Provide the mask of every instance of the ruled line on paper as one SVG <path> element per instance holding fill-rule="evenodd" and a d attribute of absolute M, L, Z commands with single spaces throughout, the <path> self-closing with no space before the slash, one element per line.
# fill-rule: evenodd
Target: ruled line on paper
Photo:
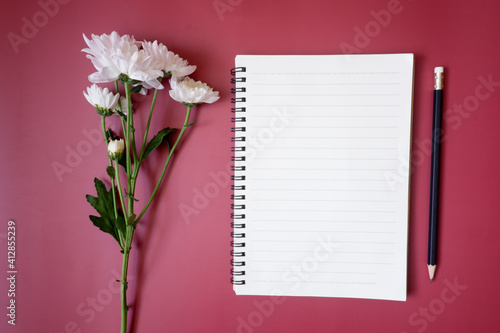
<path fill-rule="evenodd" d="M 256 239 L 253 241 L 258 242 L 272 242 L 287 243 L 285 242 L 294 243 L 315 243 L 319 242 L 316 240 L 312 241 L 308 240 L 268 240 Z M 395 244 L 395 242 L 385 242 L 365 241 L 336 241 L 336 243 L 343 244 L 391 244 Z"/>
<path fill-rule="evenodd" d="M 385 181 L 385 179 L 378 178 L 374 179 L 356 178 L 348 178 L 344 179 L 336 178 L 327 178 L 321 177 L 323 178 L 302 178 L 304 179 L 296 178 L 254 178 L 251 180 L 258 181 L 292 181 L 290 180 L 297 181 L 309 181 L 313 180 L 330 181 L 350 181 L 359 182 L 357 181 L 366 182 L 370 182 Z"/>
<path fill-rule="evenodd" d="M 396 161 L 399 159 L 393 158 L 368 158 L 370 157 L 364 158 L 346 158 L 326 157 L 315 157 L 313 158 L 309 158 L 307 159 L 324 160 L 358 160 L 379 161 L 385 161 L 389 160 L 392 161 Z M 286 160 L 284 159 L 293 160 L 301 160 L 304 158 L 300 157 L 285 157 L 281 158 L 273 157 L 255 157 L 256 160 Z"/>
<path fill-rule="evenodd" d="M 272 198 L 253 198 L 252 201 L 255 202 L 260 202 L 258 201 L 267 202 L 271 201 L 276 202 L 330 202 L 333 200 L 329 199 L 293 199 L 287 198 L 286 200 L 282 199 Z M 385 200 L 381 199 L 377 200 L 366 200 L 360 199 L 362 200 L 352 199 L 336 199 L 333 201 L 345 203 L 347 202 L 356 203 L 394 203 L 397 201 L 395 200 Z"/>
<path fill-rule="evenodd" d="M 307 219 L 278 219 L 280 218 L 272 219 L 264 219 L 256 217 L 253 220 L 254 225 L 262 224 L 266 225 L 273 224 L 278 224 L 282 223 L 287 225 L 291 224 L 300 223 L 308 223 L 308 225 L 323 224 L 330 224 L 330 227 L 332 227 L 336 224 L 341 225 L 346 223 L 357 224 L 369 224 L 374 225 L 391 224 L 398 223 L 397 220 L 384 218 L 384 219 L 348 219 L 350 220 L 342 219 L 338 219 L 336 220 L 332 218 L 331 219 L 319 220 L 315 218 Z"/>
<path fill-rule="evenodd" d="M 372 86 L 376 85 L 380 86 L 385 85 L 389 86 L 392 85 L 399 85 L 402 83 L 396 82 L 383 82 L 375 83 L 369 82 L 361 83 L 363 82 L 349 83 L 312 83 L 310 82 L 306 84 L 302 83 L 293 83 L 281 82 L 275 83 L 254 81 L 254 85 L 263 86 Z"/>
<path fill-rule="evenodd" d="M 321 263 L 329 264 L 327 263 L 342 264 L 353 264 L 372 265 L 396 265 L 392 262 L 381 262 L 361 261 L 356 262 L 354 261 L 324 261 Z M 297 262 L 294 260 L 285 260 L 281 259 L 276 261 L 270 260 L 251 260 L 251 262 L 271 263 L 272 262 Z"/>
<path fill-rule="evenodd" d="M 369 213 L 391 213 L 396 211 L 394 210 L 381 210 L 377 211 L 371 210 L 345 210 L 339 209 L 340 210 L 332 209 L 278 209 L 273 208 L 269 209 L 253 209 L 253 211 L 260 212 L 264 211 L 265 212 L 298 212 L 307 211 L 328 212 L 355 212 L 360 213 L 360 212 L 364 213 L 368 212 Z"/>
<path fill-rule="evenodd" d="M 353 190 L 349 189 L 301 189 L 295 189 L 297 191 L 302 191 L 307 192 L 305 191 L 328 192 L 363 192 L 367 191 L 370 192 L 385 192 L 390 193 L 388 192 L 393 192 L 396 190 L 390 190 L 368 189 L 357 189 Z M 285 188 L 266 188 L 263 190 L 268 191 L 294 191 L 294 189 Z M 247 189 L 247 191 L 259 191 L 263 189 L 261 189 Z"/>
<path fill-rule="evenodd" d="M 294 232 L 317 233 L 328 233 L 331 235 L 336 235 L 339 233 L 348 233 L 361 235 L 364 234 L 383 234 L 387 235 L 394 234 L 397 232 L 388 230 L 382 231 L 376 222 L 373 222 L 377 230 L 370 229 L 364 230 L 353 230 L 331 229 L 332 225 L 327 225 L 323 228 L 314 228 L 313 230 L 309 230 L 302 228 L 286 226 L 279 226 L 283 228 L 279 230 L 273 229 L 277 226 L 271 223 L 270 228 L 265 228 L 262 226 L 259 228 L 254 227 L 250 232 L 254 233 L 255 232 L 268 233 L 286 232 L 284 233 Z M 270 234 L 266 234 L 265 236 L 271 236 Z M 269 226 L 267 223 L 266 226 Z"/>
<path fill-rule="evenodd" d="M 359 91 L 355 93 L 347 93 L 341 92 L 337 90 L 322 90 L 325 91 L 320 93 L 316 91 L 320 90 L 322 89 L 315 88 L 316 92 L 312 93 L 307 93 L 303 92 L 299 93 L 272 92 L 253 92 L 251 96 L 270 97 L 274 97 L 278 98 L 285 97 L 360 97 L 364 96 L 371 97 L 375 96 L 392 97 L 397 97 L 400 95 L 397 93 L 391 93 L 387 91 L 383 92 L 365 92 Z M 365 105 L 370 105 L 369 103 Z"/>
<path fill-rule="evenodd" d="M 395 71 L 373 72 L 374 71 L 366 72 L 361 72 L 357 71 L 349 72 L 330 72 L 326 71 L 318 72 L 270 72 L 272 71 L 266 72 L 256 72 L 256 71 L 251 74 L 258 75 L 268 75 L 272 76 L 281 75 L 308 75 L 306 76 L 313 75 L 355 75 L 398 75 L 402 72 Z"/>
<path fill-rule="evenodd" d="M 333 129 L 337 128 L 356 129 L 354 128 L 363 129 L 369 128 L 374 129 L 384 129 L 382 130 L 391 129 L 396 129 L 399 127 L 395 126 L 288 126 L 288 128 L 294 129 L 292 128 L 308 129 L 312 128 L 316 129 L 321 128 Z M 264 126 L 254 125 L 253 128 L 269 128 L 269 126 Z"/>
<path fill-rule="evenodd" d="M 374 104 L 370 105 L 360 104 L 256 104 L 255 107 L 307 107 L 311 108 L 316 107 L 400 107 L 400 105 L 398 104 Z"/>

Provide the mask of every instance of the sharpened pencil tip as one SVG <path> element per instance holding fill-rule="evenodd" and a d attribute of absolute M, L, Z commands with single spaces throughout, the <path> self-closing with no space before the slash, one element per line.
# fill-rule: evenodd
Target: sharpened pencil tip
<path fill-rule="evenodd" d="M 436 267 L 436 265 L 428 265 L 428 268 L 430 281 L 432 284 L 432 282 L 434 278 Z"/>

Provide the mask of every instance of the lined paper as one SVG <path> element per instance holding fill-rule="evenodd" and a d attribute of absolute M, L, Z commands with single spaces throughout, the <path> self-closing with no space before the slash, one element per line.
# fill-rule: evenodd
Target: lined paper
<path fill-rule="evenodd" d="M 240 203 L 245 208 L 236 212 L 245 215 L 244 257 L 239 258 L 244 264 L 244 284 L 233 286 L 238 295 L 272 295 L 346 297 L 397 300 L 406 300 L 406 284 L 409 176 L 408 172 L 411 132 L 413 65 L 413 54 L 393 54 L 389 55 L 264 56 L 240 55 L 236 57 L 236 67 L 244 67 L 247 71 L 238 73 L 236 77 L 246 77 L 245 82 L 237 82 L 235 86 L 246 90 L 235 95 L 245 99 L 235 105 L 246 109 L 237 116 L 245 117 L 243 137 L 245 141 L 235 141 L 235 147 L 244 147 L 245 151 L 237 151 L 235 155 L 246 159 L 234 163 L 245 170 L 235 172 L 235 176 L 244 176 L 244 190 L 234 192 L 245 197 Z"/>

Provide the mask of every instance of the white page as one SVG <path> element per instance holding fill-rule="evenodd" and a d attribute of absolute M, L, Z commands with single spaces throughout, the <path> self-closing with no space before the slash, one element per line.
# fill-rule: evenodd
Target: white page
<path fill-rule="evenodd" d="M 235 162 L 235 166 L 245 166 L 245 171 L 235 171 L 235 176 L 245 176 L 245 181 L 235 181 L 235 185 L 244 185 L 246 189 L 234 191 L 236 195 L 245 195 L 245 200 L 236 200 L 234 204 L 245 205 L 244 209 L 235 210 L 235 214 L 244 214 L 245 218 L 234 222 L 246 224 L 244 229 L 235 229 L 235 233 L 244 233 L 245 237 L 234 240 L 245 245 L 234 249 L 244 255 L 233 259 L 245 265 L 233 268 L 242 274 L 233 278 L 245 284 L 233 286 L 237 295 L 275 295 L 345 297 L 396 300 L 406 300 L 408 208 L 413 76 L 413 54 L 392 54 L 386 55 L 263 56 L 242 55 L 236 56 L 236 67 L 244 67 L 247 71 L 236 73 L 236 77 L 244 77 L 247 81 L 236 83 L 236 87 L 245 87 L 246 91 L 236 93 L 236 97 L 245 98 L 245 102 L 237 102 L 235 107 L 244 107 L 247 111 L 235 113 L 247 120 L 237 125 L 246 128 L 246 132 L 237 132 L 236 136 L 245 137 L 245 141 L 235 141 L 235 147 L 245 147 L 245 151 L 235 153 L 236 157 L 245 157 L 245 161 Z"/>

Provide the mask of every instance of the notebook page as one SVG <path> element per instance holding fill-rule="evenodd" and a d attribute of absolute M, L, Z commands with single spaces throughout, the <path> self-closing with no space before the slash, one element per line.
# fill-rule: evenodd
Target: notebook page
<path fill-rule="evenodd" d="M 240 277 L 246 283 L 234 286 L 235 294 L 344 297 L 397 300 L 406 300 L 407 242 L 409 178 L 408 172 L 411 134 L 413 54 L 391 54 L 386 55 L 262 56 L 236 56 L 236 67 L 246 67 L 246 72 L 237 73 L 235 77 L 246 77 L 245 82 L 236 82 L 236 87 L 245 87 L 245 91 L 235 95 L 246 99 L 235 106 L 245 108 L 244 141 L 235 142 L 235 147 L 245 147 L 245 151 L 235 153 L 236 157 L 244 157 L 245 161 L 235 162 L 235 166 L 244 166 L 245 170 L 235 172 L 235 177 L 244 176 L 244 190 L 234 192 L 244 196 L 244 209 L 237 212 L 244 215 L 244 247 L 239 249 L 245 256 L 238 258 L 246 265 L 238 268 L 246 273 Z"/>

